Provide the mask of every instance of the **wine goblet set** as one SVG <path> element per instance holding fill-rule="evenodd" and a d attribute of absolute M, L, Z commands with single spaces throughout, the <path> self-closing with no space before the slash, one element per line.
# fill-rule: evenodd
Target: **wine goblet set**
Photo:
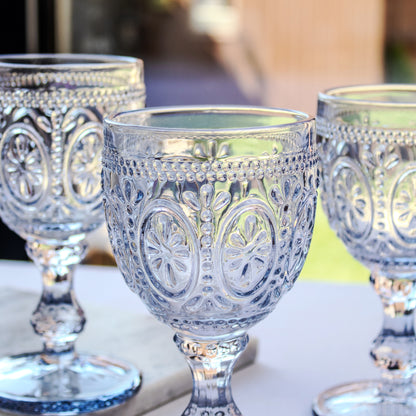
<path fill-rule="evenodd" d="M 187 360 L 193 376 L 193 393 L 184 415 L 224 416 L 241 414 L 232 397 L 230 383 L 233 365 L 248 343 L 247 330 L 268 315 L 285 292 L 293 286 L 303 266 L 312 237 L 320 172 L 314 119 L 299 111 L 239 106 L 172 107 L 144 109 L 143 63 L 137 59 L 94 55 L 20 55 L 0 57 L 0 214 L 7 225 L 26 239 L 27 252 L 41 270 L 44 289 L 31 321 L 36 333 L 43 338 L 44 350 L 0 359 L 0 408 L 10 412 L 36 414 L 78 414 L 105 409 L 122 403 L 139 391 L 141 373 L 123 360 L 78 353 L 73 346 L 86 320 L 72 288 L 72 272 L 86 252 L 85 236 L 103 222 L 103 203 L 108 232 L 117 264 L 129 288 L 141 298 L 151 313 L 175 331 L 174 341 Z M 377 364 L 383 369 L 382 382 L 356 383 L 327 391 L 314 402 L 316 415 L 350 414 L 355 415 L 413 414 L 414 331 L 413 326 L 416 229 L 415 192 L 416 162 L 415 129 L 416 89 L 390 86 L 332 90 L 319 96 L 318 118 L 318 144 L 322 161 L 322 198 L 329 220 L 351 252 L 373 271 L 371 280 L 382 298 L 386 323 L 371 352 Z"/>

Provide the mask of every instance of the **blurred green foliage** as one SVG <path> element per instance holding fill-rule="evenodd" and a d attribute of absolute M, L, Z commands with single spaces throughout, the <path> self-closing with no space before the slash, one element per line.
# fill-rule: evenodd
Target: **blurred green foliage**
<path fill-rule="evenodd" d="M 317 280 L 344 283 L 352 282 L 357 283 L 367 283 L 370 272 L 350 255 L 341 241 L 330 227 L 319 200 L 318 205 L 314 233 L 308 256 L 300 277 L 301 279 L 310 280 Z M 409 52 L 403 44 L 395 43 L 386 45 L 385 56 L 385 78 L 386 82 L 395 83 L 412 83 L 416 82 L 416 71 Z"/>
<path fill-rule="evenodd" d="M 385 76 L 386 82 L 395 83 L 414 83 L 416 80 L 416 72 L 412 62 L 410 54 L 405 46 L 400 43 L 391 43 L 386 46 L 385 51 Z"/>
<path fill-rule="evenodd" d="M 329 281 L 335 283 L 368 283 L 369 271 L 350 255 L 341 241 L 330 227 L 327 219 L 319 199 L 317 210 L 314 232 L 310 249 L 305 265 L 299 279 Z"/>

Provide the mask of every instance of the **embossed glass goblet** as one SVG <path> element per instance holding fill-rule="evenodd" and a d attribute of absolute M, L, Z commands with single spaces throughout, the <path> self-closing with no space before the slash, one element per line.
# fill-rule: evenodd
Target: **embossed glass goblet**
<path fill-rule="evenodd" d="M 333 388 L 321 394 L 314 403 L 314 410 L 317 415 L 416 415 L 416 398 L 412 380 L 416 365 L 416 341 L 414 329 L 414 311 L 416 304 L 416 87 L 395 85 L 368 86 L 338 88 L 319 95 L 317 123 L 319 147 L 322 159 L 323 171 L 322 201 L 330 223 L 353 256 L 371 270 L 370 281 L 381 298 L 384 314 L 384 322 L 380 333 L 373 342 L 371 354 L 376 366 L 382 370 L 380 381 L 358 382 Z"/>
<path fill-rule="evenodd" d="M 105 143 L 103 157 L 104 204 L 109 235 L 118 265 L 129 287 L 140 296 L 152 314 L 175 330 L 175 343 L 185 356 L 192 371 L 194 386 L 191 400 L 184 415 L 240 415 L 231 395 L 230 381 L 233 364 L 248 343 L 247 330 L 271 312 L 280 298 L 293 284 L 302 268 L 310 243 L 314 222 L 318 176 L 313 119 L 302 113 L 286 110 L 240 107 L 180 107 L 152 109 L 121 113 L 105 121 Z"/>
<path fill-rule="evenodd" d="M 142 107 L 144 103 L 144 90 L 142 62 L 136 59 L 112 56 L 88 55 L 0 55 L 0 214 L 4 222 L 27 241 L 27 252 L 41 270 L 43 281 L 43 293 L 31 321 L 36 333 L 42 337 L 44 347 L 42 352 L 4 358 L 0 360 L 0 408 L 10 411 L 38 414 L 62 413 L 73 414 L 97 410 L 123 402 L 137 390 L 140 380 L 138 372 L 127 363 L 105 357 L 75 353 L 74 344 L 85 323 L 84 314 L 76 299 L 72 286 L 72 270 L 82 259 L 86 250 L 85 236 L 104 222 L 100 182 L 101 154 L 103 143 L 102 116 L 115 110 Z"/>

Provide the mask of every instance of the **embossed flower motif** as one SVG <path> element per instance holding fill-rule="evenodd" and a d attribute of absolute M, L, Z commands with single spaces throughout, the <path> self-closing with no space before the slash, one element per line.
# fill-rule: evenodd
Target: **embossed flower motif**
<path fill-rule="evenodd" d="M 188 207 L 194 211 L 207 210 L 212 206 L 213 211 L 218 211 L 228 206 L 231 200 L 231 194 L 227 191 L 222 191 L 217 194 L 214 199 L 214 187 L 210 184 L 204 184 L 200 190 L 199 195 L 193 192 L 189 191 L 185 191 L 182 197 L 183 201 Z M 211 222 L 211 216 L 208 211 L 204 211 L 202 215 L 204 222 Z"/>
<path fill-rule="evenodd" d="M 335 189 L 335 196 L 338 208 L 338 213 L 344 217 L 343 220 L 349 229 L 354 230 L 360 229 L 360 222 L 365 221 L 367 205 L 361 183 L 358 180 L 355 173 L 350 169 L 342 169 L 336 182 Z"/>
<path fill-rule="evenodd" d="M 405 228 L 411 236 L 416 236 L 416 175 L 409 175 L 409 176 L 406 182 L 406 187 L 403 186 L 399 193 L 397 195 L 394 207 L 398 215 L 397 219 L 401 227 Z"/>
<path fill-rule="evenodd" d="M 10 183 L 21 196 L 24 200 L 29 200 L 35 196 L 39 188 L 42 184 L 43 178 L 42 159 L 40 151 L 34 142 L 27 136 L 23 134 L 18 134 L 11 143 L 7 152 L 7 157 L 4 161 L 5 166 L 5 170 L 8 174 Z"/>
<path fill-rule="evenodd" d="M 137 264 L 137 255 L 132 248 L 132 245 L 128 237 L 129 232 L 124 228 L 123 219 L 123 213 L 121 205 L 117 199 L 108 195 L 104 194 L 103 202 L 108 234 L 112 245 L 113 251 L 117 260 L 118 266 L 128 286 L 133 292 L 138 293 L 140 292 L 140 288 L 137 283 L 137 276 L 141 271 Z"/>
<path fill-rule="evenodd" d="M 152 267 L 158 278 L 163 284 L 172 289 L 178 289 L 186 282 L 188 273 L 191 268 L 191 254 L 184 230 L 177 225 L 170 216 L 161 213 L 153 218 L 151 227 L 146 237 L 146 250 L 148 254 L 150 267 Z"/>
<path fill-rule="evenodd" d="M 297 255 L 301 253 L 306 256 L 309 249 L 310 243 L 312 238 L 312 234 L 314 223 L 314 218 L 312 206 L 309 205 L 304 207 L 303 213 L 301 215 L 298 222 L 298 226 L 295 232 L 294 246 L 295 248 L 294 253 Z"/>
<path fill-rule="evenodd" d="M 329 140 L 331 139 L 321 139 L 318 143 L 318 147 L 320 150 L 321 160 L 324 166 L 325 166 L 331 163 L 337 155 L 336 139 L 335 141 L 335 139 Z"/>
<path fill-rule="evenodd" d="M 271 189 L 270 194 L 273 202 L 279 206 L 283 206 L 290 203 L 296 205 L 296 203 L 302 194 L 302 188 L 299 181 L 296 177 L 291 177 L 285 179 L 282 184 L 276 185 Z"/>
<path fill-rule="evenodd" d="M 99 137 L 95 134 L 89 134 L 78 144 L 72 160 L 70 166 L 72 182 L 78 194 L 87 197 L 94 195 L 100 192 L 100 176 L 99 167 L 102 147 L 102 143 Z"/>
<path fill-rule="evenodd" d="M 229 277 L 234 285 L 244 289 L 257 282 L 263 276 L 268 265 L 272 247 L 272 243 L 266 231 L 261 225 L 255 215 L 248 215 L 242 225 L 237 227 L 230 235 L 225 252 L 224 258 Z"/>
<path fill-rule="evenodd" d="M 279 238 L 282 240 L 289 238 L 291 231 L 291 227 L 294 219 L 293 210 L 297 207 L 303 192 L 303 188 L 296 177 L 288 177 L 280 183 L 275 185 L 270 192 L 271 201 L 278 206 L 280 211 L 280 219 Z"/>
<path fill-rule="evenodd" d="M 294 231 L 292 248 L 289 261 L 289 276 L 292 283 L 293 284 L 300 272 L 302 268 L 311 243 L 313 229 L 314 227 L 314 218 L 316 199 L 312 198 L 300 205 L 301 208 L 296 222 L 297 224 Z"/>
<path fill-rule="evenodd" d="M 372 169 L 380 167 L 389 170 L 398 164 L 400 160 L 399 156 L 396 152 L 394 145 L 388 145 L 382 144 L 373 149 L 372 147 L 368 147 L 363 153 L 363 162 L 368 168 Z"/>
<path fill-rule="evenodd" d="M 141 189 L 136 189 L 135 183 L 128 179 L 126 179 L 123 183 L 115 187 L 115 192 L 118 198 L 125 204 L 128 214 L 131 215 L 132 213 L 132 208 L 138 205 L 143 199 L 144 195 Z"/>

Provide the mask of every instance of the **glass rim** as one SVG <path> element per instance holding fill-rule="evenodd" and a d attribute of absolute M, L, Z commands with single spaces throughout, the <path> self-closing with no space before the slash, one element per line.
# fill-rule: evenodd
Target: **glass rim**
<path fill-rule="evenodd" d="M 111 69 L 122 66 L 130 67 L 138 64 L 142 66 L 143 62 L 141 59 L 129 56 L 105 54 L 63 53 L 23 53 L 21 54 L 0 54 L 0 69 L 12 69 L 19 70 L 23 69 L 40 71 L 57 70 L 86 70 L 88 66 L 93 69 L 103 69 L 101 70 Z M 56 63 L 46 63 L 36 62 L 36 60 L 56 60 Z M 34 59 L 34 63 L 27 62 Z"/>
<path fill-rule="evenodd" d="M 104 122 L 107 126 L 112 127 L 132 128 L 143 131 L 166 133 L 207 134 L 221 134 L 258 133 L 282 130 L 286 130 L 291 127 L 307 124 L 315 120 L 315 118 L 301 111 L 281 108 L 243 105 L 187 105 L 183 106 L 169 106 L 151 107 L 140 109 L 113 113 L 104 118 Z M 283 114 L 300 117 L 296 121 L 262 126 L 227 128 L 188 128 L 149 126 L 134 123 L 118 121 L 117 117 L 128 115 L 141 114 L 179 114 L 191 113 L 226 112 L 232 111 L 249 114 L 268 115 L 276 115 Z"/>
<path fill-rule="evenodd" d="M 416 97 L 416 84 L 402 84 L 387 83 L 383 84 L 368 84 L 334 87 L 318 93 L 318 101 L 336 104 L 363 105 L 384 108 L 382 107 L 405 108 L 416 108 L 416 100 L 413 102 L 397 102 L 367 99 L 351 98 L 336 94 L 344 93 L 387 92 L 402 92 L 406 91 L 410 92 L 414 92 Z"/>

